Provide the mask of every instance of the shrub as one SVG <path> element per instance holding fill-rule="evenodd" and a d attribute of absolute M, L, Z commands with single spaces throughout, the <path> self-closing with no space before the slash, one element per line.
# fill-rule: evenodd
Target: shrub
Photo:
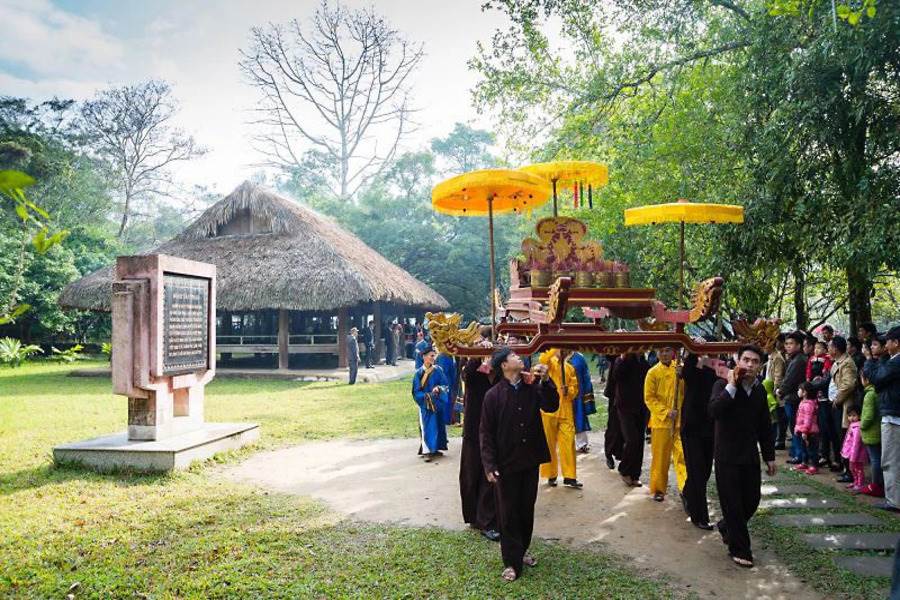
<path fill-rule="evenodd" d="M 31 355 L 44 352 L 39 346 L 31 344 L 27 345 L 22 345 L 20 341 L 13 338 L 6 337 L 0 339 L 0 363 L 7 364 L 14 368 L 18 367 L 24 361 Z"/>

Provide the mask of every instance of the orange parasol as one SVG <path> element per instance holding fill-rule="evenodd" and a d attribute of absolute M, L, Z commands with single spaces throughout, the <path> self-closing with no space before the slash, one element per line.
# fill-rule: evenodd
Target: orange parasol
<path fill-rule="evenodd" d="M 679 292 L 679 308 L 683 300 L 684 291 L 685 237 L 685 223 L 744 223 L 743 207 L 738 205 L 692 203 L 684 199 L 680 199 L 676 202 L 630 208 L 625 210 L 625 226 L 664 223 L 680 223 L 680 269 Z"/>
<path fill-rule="evenodd" d="M 516 170 L 504 169 L 484 169 L 456 176 L 439 183 L 432 189 L 432 206 L 439 212 L 456 216 L 488 216 L 490 255 L 490 275 L 491 295 L 496 288 L 495 279 L 495 261 L 493 215 L 497 212 L 521 212 L 541 206 L 548 200 L 550 193 L 548 182 L 540 177 Z M 492 330 L 496 321 L 496 303 L 492 301 Z"/>
<path fill-rule="evenodd" d="M 562 160 L 558 161 L 530 164 L 519 169 L 524 172 L 539 176 L 551 182 L 552 186 L 554 205 L 554 217 L 558 216 L 557 185 L 587 185 L 590 198 L 593 188 L 598 188 L 604 186 L 608 183 L 608 168 L 605 164 L 589 161 Z"/>

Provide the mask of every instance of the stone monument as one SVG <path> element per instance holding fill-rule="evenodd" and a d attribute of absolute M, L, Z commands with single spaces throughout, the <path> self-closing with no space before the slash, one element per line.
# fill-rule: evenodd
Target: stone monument
<path fill-rule="evenodd" d="M 112 293 L 112 391 L 128 398 L 128 431 L 53 448 L 56 462 L 76 462 L 102 470 L 125 468 L 160 471 L 187 467 L 192 461 L 205 459 L 217 452 L 240 447 L 259 439 L 259 426 L 251 423 L 205 423 L 204 418 L 204 388 L 215 375 L 215 308 L 216 266 L 165 255 L 118 257 Z"/>

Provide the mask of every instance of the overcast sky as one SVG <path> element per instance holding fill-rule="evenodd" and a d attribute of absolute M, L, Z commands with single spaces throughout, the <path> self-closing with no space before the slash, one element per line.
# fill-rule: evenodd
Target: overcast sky
<path fill-rule="evenodd" d="M 38 100 L 54 96 L 84 99 L 100 88 L 159 77 L 170 82 L 181 105 L 181 125 L 211 152 L 178 173 L 184 184 L 205 184 L 225 194 L 257 169 L 252 165 L 260 159 L 251 146 L 247 109 L 257 102 L 256 92 L 243 81 L 238 66 L 238 49 L 247 45 L 250 26 L 310 17 L 318 4 L 318 0 L 220 0 L 205 2 L 182 0 L 125 1 L 99 0 L 0 0 L 0 20 L 4 25 L 0 43 L 0 95 L 25 96 Z M 495 28 L 505 26 L 502 16 L 495 12 L 481 13 L 481 0 L 383 0 L 375 2 L 344 2 L 351 7 L 373 6 L 410 40 L 424 43 L 426 55 L 412 86 L 422 128 L 408 144 L 413 147 L 422 146 L 433 137 L 446 135 L 457 120 L 487 127 L 485 120 L 479 120 L 471 103 L 470 91 L 477 78 L 465 64 L 474 53 L 477 40 L 487 41 Z"/>

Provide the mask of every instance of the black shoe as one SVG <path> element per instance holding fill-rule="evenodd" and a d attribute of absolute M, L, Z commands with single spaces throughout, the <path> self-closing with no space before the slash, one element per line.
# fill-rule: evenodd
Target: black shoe
<path fill-rule="evenodd" d="M 854 481 L 854 479 L 852 475 L 847 473 L 843 473 L 840 477 L 836 478 L 836 482 L 843 483 L 850 483 Z"/>
<path fill-rule="evenodd" d="M 892 505 L 887 502 L 885 502 L 874 505 L 877 508 L 891 512 L 895 513 L 900 512 L 900 508 L 896 507 Z"/>
<path fill-rule="evenodd" d="M 774 447 L 775 450 L 785 450 L 785 448 L 786 448 L 784 443 L 779 443 L 781 444 L 776 444 Z"/>
<path fill-rule="evenodd" d="M 688 508 L 688 503 L 686 497 L 682 494 L 680 494 L 681 501 L 683 508 L 684 512 L 690 516 L 690 512 Z"/>
<path fill-rule="evenodd" d="M 795 465 L 802 463 L 799 459 L 795 458 L 791 458 L 786 460 L 786 464 Z"/>
<path fill-rule="evenodd" d="M 615 461 L 613 457 L 607 455 L 606 458 L 606 463 L 607 467 L 611 470 L 615 470 Z"/>
<path fill-rule="evenodd" d="M 492 528 L 487 530 L 483 530 L 481 533 L 485 538 L 493 542 L 499 542 L 500 538 L 500 533 Z"/>
<path fill-rule="evenodd" d="M 579 489 L 583 488 L 583 484 L 575 479 L 568 478 L 564 478 L 563 481 L 564 486 L 575 489 Z"/>
<path fill-rule="evenodd" d="M 554 478 L 550 478 L 547 480 L 547 484 L 552 487 L 556 487 L 557 485 L 557 479 L 555 476 Z"/>
<path fill-rule="evenodd" d="M 707 522 L 693 522 L 692 520 L 692 524 L 699 529 L 707 531 L 710 531 L 714 529 L 714 526 Z"/>
<path fill-rule="evenodd" d="M 664 494 L 658 492 L 653 495 L 652 499 L 657 502 L 662 502 L 666 499 L 665 498 Z"/>
<path fill-rule="evenodd" d="M 822 458 L 817 462 L 817 467 L 822 468 L 827 467 L 831 468 L 831 463 L 828 459 Z"/>

